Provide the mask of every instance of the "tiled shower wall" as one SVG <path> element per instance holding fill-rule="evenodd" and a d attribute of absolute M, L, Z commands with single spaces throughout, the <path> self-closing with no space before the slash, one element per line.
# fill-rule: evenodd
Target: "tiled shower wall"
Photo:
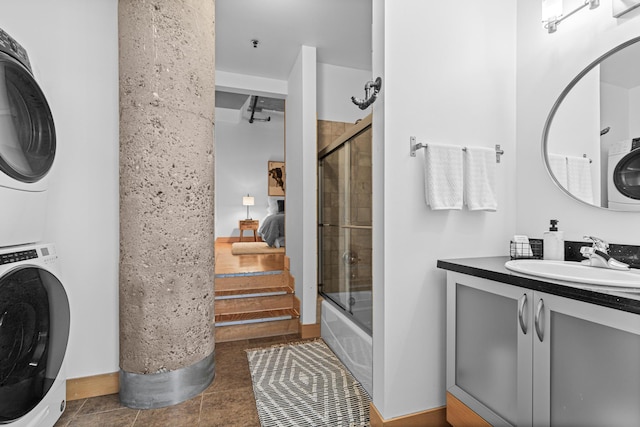
<path fill-rule="evenodd" d="M 319 152 L 344 133 L 349 128 L 355 124 L 351 123 L 334 121 L 318 120 L 317 123 L 317 148 Z"/>

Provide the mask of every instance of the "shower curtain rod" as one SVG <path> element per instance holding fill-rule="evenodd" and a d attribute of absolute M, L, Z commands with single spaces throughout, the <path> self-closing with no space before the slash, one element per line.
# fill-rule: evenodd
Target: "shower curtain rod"
<path fill-rule="evenodd" d="M 416 137 L 410 136 L 410 157 L 416 157 L 416 151 L 423 148 L 427 148 L 429 144 L 417 143 L 416 141 Z M 501 156 L 504 154 L 504 150 L 502 150 L 500 145 L 496 143 L 495 147 L 496 157 L 496 163 L 500 163 Z M 462 151 L 467 151 L 467 147 L 462 147 Z"/>

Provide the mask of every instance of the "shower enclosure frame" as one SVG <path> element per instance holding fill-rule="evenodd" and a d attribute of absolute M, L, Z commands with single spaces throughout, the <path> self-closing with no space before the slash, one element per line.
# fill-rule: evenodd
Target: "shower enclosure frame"
<path fill-rule="evenodd" d="M 368 193 L 360 193 L 354 196 L 365 200 L 364 207 L 356 205 L 354 211 L 361 212 L 364 208 L 365 215 L 353 214 L 351 205 L 353 169 L 357 169 L 352 160 L 360 161 L 360 159 L 351 159 L 352 153 L 351 144 L 359 143 L 357 138 L 372 131 L 370 114 L 318 153 L 318 280 L 318 293 L 368 335 L 372 336 L 372 264 L 371 181 L 371 140 L 369 139 L 368 163 L 369 173 L 366 184 L 359 181 L 360 186 L 368 186 Z M 324 204 L 325 169 L 324 164 L 331 155 L 341 155 L 340 167 L 344 168 L 343 174 L 337 178 L 345 180 L 341 183 L 342 192 L 338 191 L 338 209 L 341 215 L 335 224 L 335 211 L 330 215 L 325 215 L 324 209 L 329 209 Z M 334 228 L 338 235 L 334 237 L 343 243 L 339 245 L 340 259 L 335 259 L 335 268 L 339 269 L 339 289 L 327 289 L 325 263 L 327 256 L 324 249 L 329 228 Z M 354 252 L 350 241 L 355 235 L 355 240 L 368 242 L 364 246 L 360 245 L 358 249 L 366 253 Z M 351 283 L 360 281 L 360 285 L 355 291 Z M 358 274 L 364 271 L 364 278 L 357 279 Z M 331 216 L 334 222 L 327 222 L 326 216 Z M 332 258 L 336 258 L 335 246 Z M 362 175 L 357 178 L 362 182 Z"/>
<path fill-rule="evenodd" d="M 373 179 L 371 114 L 348 130 L 318 154 L 318 292 L 322 296 L 320 327 L 322 338 L 371 396 L 373 392 L 373 311 L 372 284 L 373 240 L 372 213 Z M 330 160 L 329 166 L 325 165 L 325 160 L 337 155 L 337 159 Z M 331 173 L 335 179 L 325 179 L 325 173 Z M 324 197 L 329 197 L 329 203 L 325 206 Z M 327 273 L 333 276 L 327 281 Z M 351 150 L 358 153 L 352 157 Z M 351 197 L 357 198 L 352 204 Z M 346 183 L 340 181 L 346 177 Z M 328 244 L 324 250 L 326 238 Z"/>

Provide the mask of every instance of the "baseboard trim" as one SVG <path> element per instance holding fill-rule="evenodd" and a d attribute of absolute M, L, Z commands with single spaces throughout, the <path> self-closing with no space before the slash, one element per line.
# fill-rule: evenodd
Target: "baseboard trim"
<path fill-rule="evenodd" d="M 305 339 L 320 338 L 321 334 L 320 323 L 310 324 L 302 324 L 302 320 L 300 318 L 299 325 L 299 330 L 301 339 Z M 294 305 L 300 313 L 300 300 L 294 295 Z"/>
<path fill-rule="evenodd" d="M 66 395 L 67 401 L 70 401 L 106 395 L 115 394 L 119 392 L 119 372 L 105 374 L 71 379 L 66 380 Z"/>
<path fill-rule="evenodd" d="M 313 324 L 304 324 L 300 323 L 300 331 L 301 339 L 320 338 L 321 334 L 321 329 L 319 323 Z"/>
<path fill-rule="evenodd" d="M 441 407 L 415 413 L 387 420 L 382 417 L 373 403 L 372 401 L 370 407 L 370 423 L 371 427 L 450 427 L 446 420 L 446 406 Z"/>
<path fill-rule="evenodd" d="M 468 407 L 448 391 L 446 395 L 447 408 L 449 409 L 447 412 L 447 421 L 452 425 L 463 426 L 486 427 L 491 427 L 491 424 L 489 423 Z"/>

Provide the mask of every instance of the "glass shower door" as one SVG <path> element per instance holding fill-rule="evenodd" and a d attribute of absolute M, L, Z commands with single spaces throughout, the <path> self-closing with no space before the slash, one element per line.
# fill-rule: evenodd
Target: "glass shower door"
<path fill-rule="evenodd" d="M 320 292 L 336 304 L 361 327 L 370 334 L 372 323 L 372 226 L 372 195 L 371 129 L 367 128 L 347 141 L 320 160 L 319 223 L 319 276 Z"/>

